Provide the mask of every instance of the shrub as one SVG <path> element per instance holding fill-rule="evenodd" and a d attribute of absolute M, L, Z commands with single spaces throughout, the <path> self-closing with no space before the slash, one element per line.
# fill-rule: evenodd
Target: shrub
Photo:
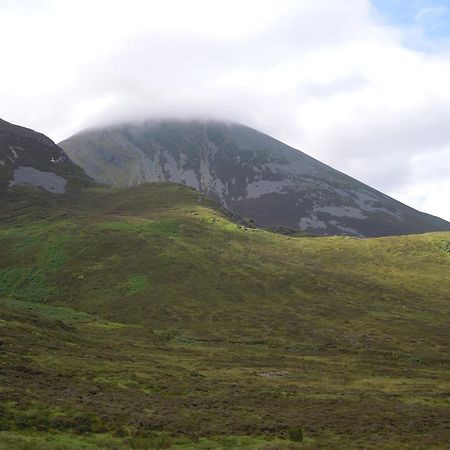
<path fill-rule="evenodd" d="M 171 448 L 171 441 L 170 437 L 164 434 L 153 437 L 133 437 L 128 441 L 130 446 L 134 450 L 139 450 L 160 449 L 166 449 Z"/>
<path fill-rule="evenodd" d="M 302 428 L 298 427 L 299 428 L 292 428 L 288 430 L 288 436 L 291 441 L 298 442 L 303 442 L 304 437 Z"/>

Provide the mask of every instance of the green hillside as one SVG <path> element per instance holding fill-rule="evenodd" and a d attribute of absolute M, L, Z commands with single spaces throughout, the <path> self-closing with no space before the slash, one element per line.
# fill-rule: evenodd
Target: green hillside
<path fill-rule="evenodd" d="M 450 232 L 376 239 L 288 237 L 236 224 L 197 191 L 174 184 L 150 184 L 128 189 L 92 188 L 66 196 L 48 196 L 23 189 L 0 201 L 0 449 L 183 448 L 224 449 L 351 448 L 448 448 L 450 441 Z"/>

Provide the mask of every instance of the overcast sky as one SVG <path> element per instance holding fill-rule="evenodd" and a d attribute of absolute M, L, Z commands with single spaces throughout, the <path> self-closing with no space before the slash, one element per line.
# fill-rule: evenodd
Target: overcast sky
<path fill-rule="evenodd" d="M 208 117 L 238 121 L 261 130 L 362 181 L 418 209 L 450 219 L 450 0 L 72 0 L 0 0 L 0 118 L 42 131 L 57 142 L 88 126 L 131 118 L 158 117 Z"/>

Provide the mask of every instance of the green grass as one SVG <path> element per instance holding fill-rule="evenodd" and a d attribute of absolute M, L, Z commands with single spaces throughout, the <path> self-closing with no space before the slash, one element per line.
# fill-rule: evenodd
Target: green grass
<path fill-rule="evenodd" d="M 27 207 L 16 211 L 14 204 L 0 199 L 0 403 L 0 448 L 96 448 L 154 448 L 168 440 L 172 448 L 242 448 L 257 449 L 298 448 L 447 448 L 450 441 L 448 425 L 450 418 L 450 328 L 449 233 L 373 239 L 290 237 L 244 227 L 231 222 L 220 210 L 193 190 L 170 184 L 156 184 L 124 190 L 93 188 L 68 198 L 50 199 L 38 196 Z M 301 430 L 304 442 L 294 442 Z"/>
<path fill-rule="evenodd" d="M 0 268 L 0 296 L 34 302 L 45 302 L 59 293 L 57 285 L 53 280 L 69 259 L 66 247 L 74 230 L 73 224 L 65 220 L 58 222 L 43 220 L 13 226 L 3 230 L 0 234 L 0 243 L 8 254 L 15 258 L 15 264 Z"/>
<path fill-rule="evenodd" d="M 95 320 L 94 317 L 86 313 L 78 311 L 65 307 L 48 305 L 9 299 L 8 300 L 0 299 L 0 305 L 9 309 L 32 312 L 47 318 L 64 321 L 82 321 L 89 322 Z"/>
<path fill-rule="evenodd" d="M 138 275 L 133 275 L 128 278 L 127 283 L 128 291 L 130 294 L 134 294 L 145 290 L 147 286 L 147 282 L 144 276 Z"/>
<path fill-rule="evenodd" d="M 174 219 L 165 219 L 157 221 L 143 220 L 138 220 L 134 218 L 128 218 L 130 219 L 111 222 L 105 222 L 101 223 L 101 228 L 108 230 L 133 233 L 137 234 L 159 236 L 163 235 L 172 236 L 178 236 L 178 222 Z"/>

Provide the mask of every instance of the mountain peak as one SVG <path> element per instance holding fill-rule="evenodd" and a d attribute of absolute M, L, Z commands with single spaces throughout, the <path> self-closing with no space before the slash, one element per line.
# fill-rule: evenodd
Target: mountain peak
<path fill-rule="evenodd" d="M 252 219 L 260 226 L 268 228 L 289 228 L 315 235 L 347 234 L 357 236 L 377 236 L 403 234 L 450 229 L 449 222 L 419 212 L 265 134 L 240 124 L 214 121 L 151 120 L 138 123 L 125 123 L 81 132 L 60 144 L 70 157 L 98 182 L 118 186 L 127 186 L 156 181 L 168 181 L 188 185 L 213 198 L 232 212 Z"/>

